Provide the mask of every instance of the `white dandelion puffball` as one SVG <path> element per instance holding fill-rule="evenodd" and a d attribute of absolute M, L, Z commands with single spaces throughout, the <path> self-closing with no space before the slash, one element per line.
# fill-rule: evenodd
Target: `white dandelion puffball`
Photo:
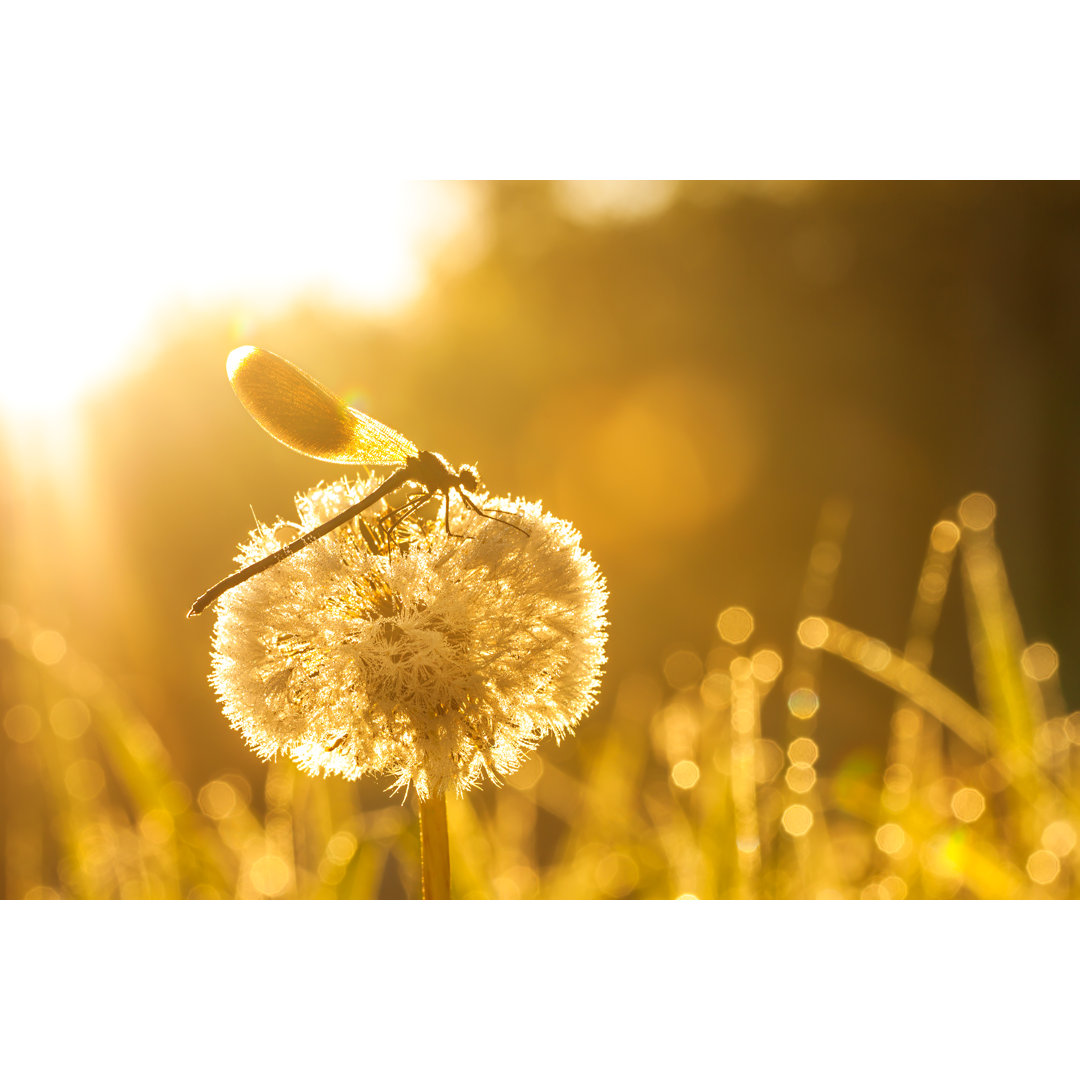
<path fill-rule="evenodd" d="M 607 591 L 604 580 L 573 526 L 526 502 L 498 503 L 481 492 L 476 495 L 486 512 L 500 511 L 519 528 L 480 516 L 451 495 L 448 536 L 442 514 L 397 527 L 392 542 L 377 542 L 371 531 L 379 516 L 355 519 L 225 593 L 217 604 L 210 680 L 233 727 L 265 760 L 286 754 L 311 775 L 391 774 L 398 788 L 412 785 L 421 799 L 465 791 L 484 778 L 511 774 L 544 736 L 566 736 L 596 699 L 605 656 Z M 299 527 L 306 532 L 354 504 L 377 486 L 376 480 L 340 481 L 298 496 Z M 254 530 L 236 560 L 244 566 L 280 548 L 279 524 Z"/>

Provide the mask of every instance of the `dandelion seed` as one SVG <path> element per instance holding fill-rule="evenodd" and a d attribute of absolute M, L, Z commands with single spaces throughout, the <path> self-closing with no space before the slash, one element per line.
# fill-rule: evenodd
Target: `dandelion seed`
<path fill-rule="evenodd" d="M 543 737 L 568 735 L 597 697 L 606 641 L 606 585 L 592 558 L 581 550 L 579 532 L 533 503 L 503 504 L 521 529 L 474 514 L 455 499 L 448 513 L 451 536 L 440 520 L 406 520 L 385 545 L 372 545 L 369 523 L 352 521 L 228 592 L 218 603 L 210 680 L 232 725 L 264 760 L 286 754 L 311 775 L 390 775 L 397 790 L 413 787 L 421 800 L 462 793 L 488 777 L 496 781 L 514 771 Z M 297 498 L 301 529 L 312 529 L 372 492 L 377 483 L 338 481 Z M 238 559 L 242 565 L 276 550 L 275 527 L 253 530 Z"/>

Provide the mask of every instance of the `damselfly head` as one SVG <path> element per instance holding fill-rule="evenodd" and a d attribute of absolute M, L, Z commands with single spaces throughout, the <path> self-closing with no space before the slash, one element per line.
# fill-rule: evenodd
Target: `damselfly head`
<path fill-rule="evenodd" d="M 468 466 L 462 466 L 458 471 L 458 479 L 460 486 L 471 492 L 476 492 L 479 486 L 479 477 L 475 470 Z"/>

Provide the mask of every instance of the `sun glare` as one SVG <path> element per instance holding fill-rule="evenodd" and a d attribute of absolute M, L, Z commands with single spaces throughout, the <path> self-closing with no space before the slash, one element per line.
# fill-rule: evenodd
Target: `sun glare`
<path fill-rule="evenodd" d="M 156 334 L 180 313 L 234 306 L 239 318 L 264 315 L 303 296 L 376 313 L 395 309 L 416 296 L 422 287 L 427 255 L 468 219 L 465 189 L 446 184 L 326 178 L 324 198 L 283 213 L 282 191 L 289 188 L 289 176 L 276 176 L 272 185 L 255 183 L 244 173 L 241 184 L 192 184 L 188 203 L 166 209 L 156 205 L 154 191 L 101 185 L 94 193 L 93 214 L 84 202 L 59 209 L 46 193 L 16 221 L 5 240 L 8 260 L 26 269 L 8 295 L 7 349 L 0 417 L 6 423 L 63 423 L 72 407 L 90 391 L 139 363 Z"/>

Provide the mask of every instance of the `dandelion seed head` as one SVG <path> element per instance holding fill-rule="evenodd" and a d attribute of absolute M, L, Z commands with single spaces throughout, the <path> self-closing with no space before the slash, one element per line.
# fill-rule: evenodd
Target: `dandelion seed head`
<path fill-rule="evenodd" d="M 440 515 L 398 526 L 390 543 L 375 544 L 356 519 L 227 592 L 217 604 L 210 680 L 232 725 L 264 760 L 286 754 L 310 775 L 390 775 L 398 789 L 412 786 L 423 800 L 449 791 L 459 794 L 488 777 L 496 781 L 514 771 L 543 738 L 567 736 L 596 699 L 604 660 L 607 592 L 604 580 L 573 526 L 546 513 L 538 503 L 494 501 L 480 491 L 481 504 L 510 514 L 526 535 L 503 522 L 480 517 L 451 496 L 450 537 Z M 307 531 L 362 499 L 378 482 L 341 480 L 298 496 L 299 527 Z M 277 524 L 253 530 L 236 560 L 243 566 L 278 549 Z"/>

